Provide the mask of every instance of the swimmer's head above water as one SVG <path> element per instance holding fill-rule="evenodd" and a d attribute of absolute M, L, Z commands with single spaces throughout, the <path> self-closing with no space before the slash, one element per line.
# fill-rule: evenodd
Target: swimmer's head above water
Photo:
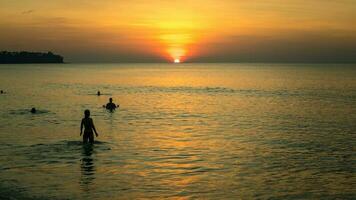
<path fill-rule="evenodd" d="M 30 111 L 32 113 L 36 113 L 37 112 L 36 108 L 33 107 Z"/>

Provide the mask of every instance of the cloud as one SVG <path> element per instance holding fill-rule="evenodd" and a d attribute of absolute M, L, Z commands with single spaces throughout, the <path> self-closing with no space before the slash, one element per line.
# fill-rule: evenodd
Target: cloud
<path fill-rule="evenodd" d="M 26 15 L 31 14 L 36 11 L 32 9 L 28 10 L 26 10 L 21 13 L 21 14 Z"/>
<path fill-rule="evenodd" d="M 228 36 L 220 38 L 220 40 L 208 43 L 202 44 L 196 47 L 199 55 L 194 55 L 187 61 L 194 62 L 311 62 L 320 63 L 343 62 L 356 62 L 356 36 L 350 35 L 333 35 L 329 33 L 319 32 L 309 32 L 305 31 L 292 34 L 288 34 L 267 36 L 255 36 L 249 35 L 237 36 Z"/>

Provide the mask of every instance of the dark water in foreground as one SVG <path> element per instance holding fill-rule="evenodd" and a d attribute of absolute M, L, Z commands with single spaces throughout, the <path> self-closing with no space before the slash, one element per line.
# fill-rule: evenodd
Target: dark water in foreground
<path fill-rule="evenodd" d="M 0 88 L 7 92 L 0 96 L 0 197 L 19 199 L 120 199 L 155 198 L 188 199 L 354 199 L 356 194 L 355 187 L 356 79 L 356 65 L 295 65 L 243 64 L 96 64 L 84 65 L 66 64 L 62 65 L 0 65 Z M 90 109 L 100 135 L 93 146 L 83 146 L 80 141 L 79 127 L 83 112 L 86 108 Z M 107 112 L 101 107 L 111 95 L 121 107 L 114 113 Z M 28 112 L 31 107 L 36 107 L 41 112 L 33 115 Z M 98 97 L 94 95 L 98 89 L 105 95 Z"/>

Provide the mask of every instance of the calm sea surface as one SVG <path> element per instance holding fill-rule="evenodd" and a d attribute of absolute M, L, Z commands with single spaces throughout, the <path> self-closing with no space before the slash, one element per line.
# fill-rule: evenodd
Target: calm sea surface
<path fill-rule="evenodd" d="M 185 199 L 352 199 L 356 197 L 355 156 L 356 138 L 356 65 L 215 64 L 65 64 L 35 65 L 0 65 L 0 88 L 7 93 L 0 95 L 0 198 L 27 199 L 139 199 L 154 198 Z M 79 134 L 80 123 L 84 109 L 90 109 L 95 124 L 100 135 L 93 146 L 83 146 Z M 101 107 L 107 102 L 109 97 L 113 97 L 115 103 L 120 104 L 120 109 L 111 114 Z M 34 106 L 40 111 L 35 115 L 28 111 Z M 99 97 L 95 95 L 99 89 L 103 95 Z"/>

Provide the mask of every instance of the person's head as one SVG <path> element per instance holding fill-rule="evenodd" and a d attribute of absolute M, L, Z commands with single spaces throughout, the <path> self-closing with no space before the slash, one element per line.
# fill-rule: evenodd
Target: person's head
<path fill-rule="evenodd" d="M 36 113 L 36 108 L 33 107 L 30 112 L 32 113 Z"/>
<path fill-rule="evenodd" d="M 101 94 L 100 91 L 97 91 L 97 95 L 99 96 Z"/>
<path fill-rule="evenodd" d="M 113 101 L 113 99 L 111 98 L 109 98 L 109 102 L 112 103 Z"/>
<path fill-rule="evenodd" d="M 2 95 L 4 93 L 2 89 L 0 92 Z"/>
<path fill-rule="evenodd" d="M 84 111 L 85 118 L 88 118 L 90 115 L 90 109 L 89 111 L 88 109 Z"/>

